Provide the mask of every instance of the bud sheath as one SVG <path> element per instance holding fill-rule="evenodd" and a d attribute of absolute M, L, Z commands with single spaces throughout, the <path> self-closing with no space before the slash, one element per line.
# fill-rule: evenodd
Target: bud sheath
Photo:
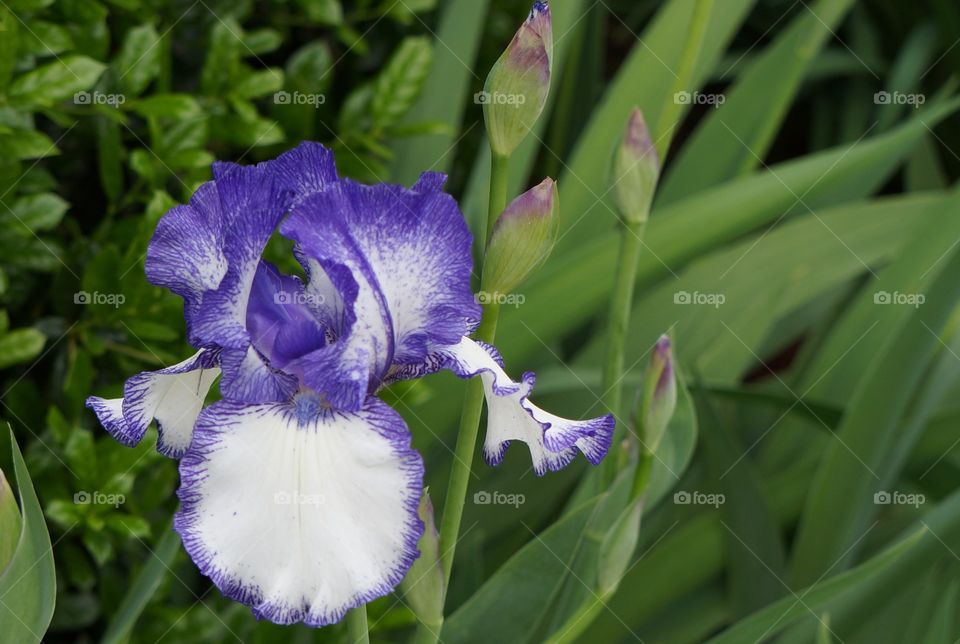
<path fill-rule="evenodd" d="M 534 3 L 529 15 L 488 75 L 480 100 L 483 104 L 485 121 L 492 151 L 497 155 L 509 156 L 522 141 L 537 120 L 543 108 L 549 89 L 552 68 L 553 46 L 551 15 L 548 3 L 539 1 Z"/>
<path fill-rule="evenodd" d="M 559 217 L 559 200 L 556 182 L 548 177 L 538 185 L 519 196 L 511 202 L 497 220 L 492 232 L 486 253 L 481 288 L 486 293 L 508 294 L 518 286 L 549 256 L 556 239 Z"/>
<path fill-rule="evenodd" d="M 650 207 L 659 176 L 660 166 L 659 158 L 640 108 L 634 108 L 632 112 L 623 138 L 615 154 L 614 163 L 614 198 L 621 217 L 629 224 L 644 224 L 649 216 Z"/>

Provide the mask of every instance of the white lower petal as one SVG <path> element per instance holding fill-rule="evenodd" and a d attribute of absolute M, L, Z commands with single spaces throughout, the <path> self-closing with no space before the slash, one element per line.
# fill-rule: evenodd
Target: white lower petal
<path fill-rule="evenodd" d="M 94 410 L 104 427 L 121 443 L 131 446 L 140 442 L 151 422 L 156 418 L 158 427 L 158 451 L 176 459 L 189 447 L 194 426 L 210 388 L 220 373 L 217 352 L 202 350 L 186 360 L 161 370 L 141 373 L 128 379 L 124 386 L 124 397 L 120 399 L 89 398 L 86 405 Z"/>
<path fill-rule="evenodd" d="M 361 411 L 344 413 L 323 408 L 315 396 L 302 393 L 289 404 L 244 405 L 225 401 L 210 406 L 199 418 L 193 445 L 181 462 L 181 508 L 174 522 L 191 557 L 227 596 L 251 606 L 256 616 L 282 624 L 302 622 L 316 627 L 338 621 L 349 609 L 390 592 L 401 580 L 418 554 L 416 545 L 424 527 L 416 514 L 422 488 L 423 464 L 418 454 L 410 448 L 410 435 L 401 417 L 383 402 L 370 397 Z"/>

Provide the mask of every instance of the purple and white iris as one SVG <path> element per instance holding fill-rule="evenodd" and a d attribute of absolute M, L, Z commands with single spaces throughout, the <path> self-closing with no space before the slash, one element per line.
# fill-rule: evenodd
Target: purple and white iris
<path fill-rule="evenodd" d="M 489 463 L 498 463 L 511 440 L 526 442 L 537 474 L 566 466 L 580 451 L 592 464 L 600 461 L 610 445 L 613 417 L 574 422 L 544 412 L 529 401 L 535 378 L 527 372 L 518 383 L 507 377 L 496 349 L 470 340 L 481 312 L 471 291 L 471 237 L 456 202 L 441 190 L 445 176 L 426 172 L 411 189 L 396 185 L 364 185 L 337 176 L 332 154 L 320 144 L 305 143 L 273 160 L 254 166 L 215 163 L 212 180 L 199 188 L 188 205 L 175 207 L 162 218 L 147 251 L 146 271 L 150 281 L 183 296 L 189 342 L 200 351 L 180 364 L 129 378 L 122 399 L 89 398 L 88 403 L 109 433 L 126 446 L 140 442 L 153 418 L 158 421 L 158 450 L 180 460 L 181 487 L 175 525 L 190 556 L 226 595 L 250 606 L 256 616 L 280 623 L 303 622 L 314 627 L 338 621 L 348 610 L 392 591 L 415 560 L 423 526 L 417 514 L 425 468 L 401 416 L 375 396 L 385 384 L 447 369 L 464 378 L 481 376 L 489 409 L 484 452 Z M 276 229 L 291 241 L 308 279 L 285 275 L 260 257 Z M 219 375 L 222 400 L 203 408 L 208 391 Z"/>

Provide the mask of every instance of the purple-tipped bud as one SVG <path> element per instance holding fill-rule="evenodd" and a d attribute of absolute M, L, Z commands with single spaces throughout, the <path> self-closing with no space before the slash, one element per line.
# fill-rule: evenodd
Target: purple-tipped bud
<path fill-rule="evenodd" d="M 621 217 L 629 223 L 642 223 L 647 220 L 660 171 L 659 157 L 640 108 L 634 108 L 632 112 L 623 138 L 615 154 L 613 167 L 614 197 Z"/>
<path fill-rule="evenodd" d="M 518 286 L 541 264 L 547 259 L 555 243 L 559 219 L 559 199 L 556 182 L 548 177 L 536 186 L 514 199 L 499 217 L 493 229 L 485 256 L 483 277 L 481 287 L 483 291 L 491 296 L 508 294 Z"/>
<path fill-rule="evenodd" d="M 549 91 L 553 53 L 553 41 L 551 15 L 548 3 L 539 1 L 534 3 L 529 15 L 488 75 L 483 91 L 477 95 L 477 101 L 483 104 L 486 125 L 491 148 L 495 154 L 507 156 L 520 144 L 537 120 L 543 108 Z"/>
<path fill-rule="evenodd" d="M 418 544 L 420 555 L 414 562 L 401 585 L 405 600 L 422 623 L 439 628 L 443 620 L 443 609 L 445 594 L 445 578 L 442 567 L 439 537 L 434 518 L 434 511 L 428 489 L 424 491 L 417 513 L 424 524 L 424 532 Z"/>
<path fill-rule="evenodd" d="M 646 450 L 655 453 L 676 407 L 677 397 L 677 386 L 670 339 L 667 335 L 662 335 L 658 340 L 644 376 L 640 416 L 642 423 L 642 439 Z"/>

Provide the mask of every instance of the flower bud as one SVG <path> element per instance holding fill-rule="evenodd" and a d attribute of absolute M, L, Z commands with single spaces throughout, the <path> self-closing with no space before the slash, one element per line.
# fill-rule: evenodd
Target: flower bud
<path fill-rule="evenodd" d="M 544 106 L 549 89 L 553 54 L 553 41 L 550 9 L 546 2 L 536 1 L 529 15 L 488 75 L 483 92 L 477 97 L 483 106 L 486 125 L 491 147 L 495 154 L 507 156 L 520 144 L 537 120 Z"/>
<path fill-rule="evenodd" d="M 2 471 L 0 471 L 0 571 L 6 568 L 13 556 L 19 542 L 22 522 L 19 507 L 15 496 Z"/>
<path fill-rule="evenodd" d="M 620 215 L 627 223 L 640 224 L 646 222 L 660 172 L 660 164 L 658 155 L 640 108 L 634 108 L 630 118 L 622 141 L 616 151 L 613 165 L 614 197 Z"/>
<path fill-rule="evenodd" d="M 445 596 L 445 577 L 442 566 L 439 537 L 434 518 L 434 511 L 428 490 L 424 491 L 417 513 L 424 524 L 424 532 L 418 544 L 420 555 L 414 562 L 401 585 L 405 599 L 419 620 L 428 625 L 440 625 L 443 620 L 443 608 Z"/>
<path fill-rule="evenodd" d="M 662 335 L 657 342 L 651 359 L 645 372 L 643 383 L 643 396 L 641 404 L 642 438 L 645 450 L 655 453 L 676 407 L 677 397 L 677 387 L 670 338 L 666 335 Z"/>
<path fill-rule="evenodd" d="M 510 203 L 495 223 L 486 252 L 481 287 L 484 293 L 507 295 L 524 281 L 536 267 L 548 258 L 556 239 L 559 219 L 559 199 L 555 180 L 549 178 L 519 196 Z"/>

